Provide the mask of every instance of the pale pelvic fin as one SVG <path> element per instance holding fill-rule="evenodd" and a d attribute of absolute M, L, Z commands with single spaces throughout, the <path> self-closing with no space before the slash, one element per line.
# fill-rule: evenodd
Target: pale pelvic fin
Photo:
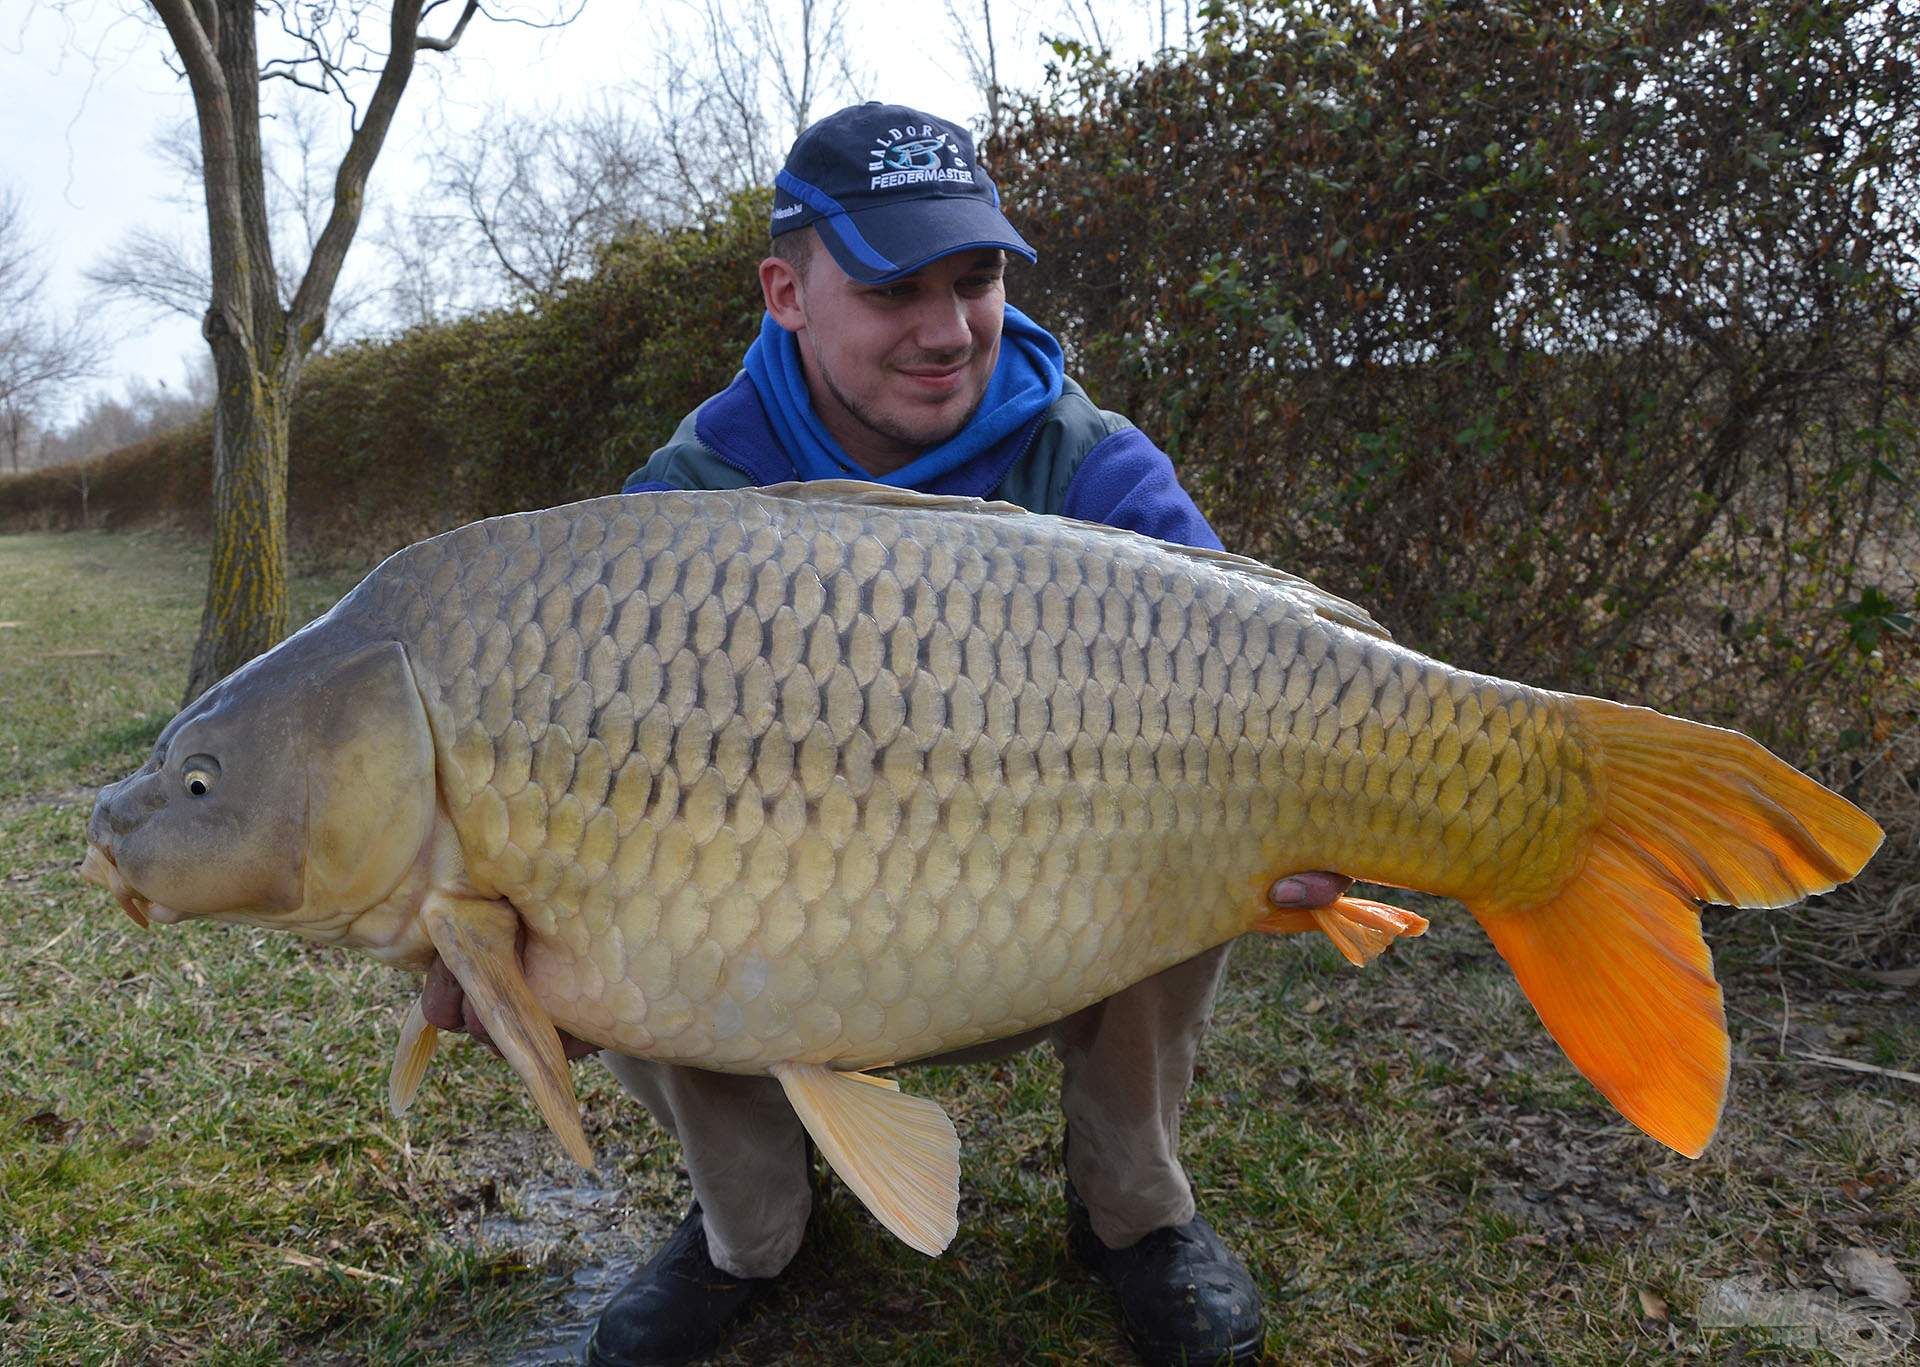
<path fill-rule="evenodd" d="M 444 963 L 457 979 L 493 1041 L 529 1089 L 546 1123 L 575 1161 L 590 1169 L 595 1165 L 582 1128 L 578 1105 L 558 1031 L 524 979 L 518 952 L 519 915 L 507 902 L 430 893 L 423 911 L 427 930 Z"/>
<path fill-rule="evenodd" d="M 439 1031 L 425 1020 L 421 1001 L 417 998 L 412 1004 L 402 1026 L 390 1074 L 389 1095 L 390 1111 L 397 1117 L 404 1115 L 412 1102 L 427 1067 L 436 1050 Z"/>
<path fill-rule="evenodd" d="M 935 1102 L 900 1092 L 896 1083 L 857 1072 L 839 1072 L 821 1065 L 787 1062 L 771 1068 L 804 1126 L 838 1174 L 886 1228 L 919 1252 L 936 1257 L 950 1244 L 957 1231 L 959 1141 L 952 1122 Z"/>

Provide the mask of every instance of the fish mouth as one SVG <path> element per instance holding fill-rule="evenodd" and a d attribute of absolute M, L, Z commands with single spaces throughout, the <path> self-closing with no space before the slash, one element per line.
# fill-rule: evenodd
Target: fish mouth
<path fill-rule="evenodd" d="M 150 900 L 135 891 L 120 871 L 110 852 L 96 844 L 90 843 L 79 872 L 84 880 L 107 889 L 130 918 L 143 929 L 150 927 L 154 907 Z M 162 915 L 161 920 L 171 919 Z"/>

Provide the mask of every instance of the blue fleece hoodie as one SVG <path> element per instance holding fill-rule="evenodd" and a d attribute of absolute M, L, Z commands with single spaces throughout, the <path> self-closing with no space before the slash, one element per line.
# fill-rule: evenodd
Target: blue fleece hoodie
<path fill-rule="evenodd" d="M 1037 512 L 1063 515 L 1134 531 L 1174 543 L 1219 550 L 1221 544 L 1177 479 L 1170 459 L 1124 417 L 1097 408 L 1078 385 L 1064 376 L 1056 381 L 1052 401 L 1014 424 L 982 424 L 991 407 L 985 400 L 968 429 L 899 473 L 915 477 L 886 481 L 930 493 L 1006 499 Z M 785 431 L 770 413 L 749 370 L 742 370 L 727 389 L 703 403 L 623 486 L 624 493 L 748 487 L 810 478 L 794 428 L 820 422 L 807 403 L 805 417 L 785 412 Z M 1008 318 L 1040 335 L 1058 357 L 1058 343 L 1010 307 Z M 988 389 L 992 396 L 1016 348 L 1003 347 L 1000 365 Z M 871 474 L 834 467 L 829 474 L 873 480 Z M 955 458 L 934 470 L 928 457 L 943 452 Z"/>

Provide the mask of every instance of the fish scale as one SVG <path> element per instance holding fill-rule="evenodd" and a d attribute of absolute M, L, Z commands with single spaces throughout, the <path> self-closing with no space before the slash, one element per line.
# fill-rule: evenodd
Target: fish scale
<path fill-rule="evenodd" d="M 1582 830 L 1580 750 L 1565 716 L 1535 691 L 1450 670 L 1319 613 L 1333 600 L 1285 579 L 1056 519 L 797 500 L 745 493 L 614 498 L 480 523 L 401 552 L 369 580 L 357 612 L 408 640 L 440 748 L 442 790 L 475 887 L 510 900 L 528 923 L 527 977 L 560 1026 L 627 1052 L 748 1072 L 788 1058 L 851 1069 L 942 1052 L 1044 1024 L 1247 929 L 1266 911 L 1259 891 L 1275 877 L 1321 863 L 1419 879 L 1409 854 L 1437 846 L 1453 852 L 1460 884 L 1547 887 L 1563 876 L 1563 834 Z"/>

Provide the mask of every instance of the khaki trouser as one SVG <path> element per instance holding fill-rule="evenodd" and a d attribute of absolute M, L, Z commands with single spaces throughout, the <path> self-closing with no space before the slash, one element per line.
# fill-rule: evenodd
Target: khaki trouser
<path fill-rule="evenodd" d="M 1064 1066 L 1062 1102 L 1072 1139 L 1067 1152 L 1068 1175 L 1089 1209 L 1094 1231 L 1108 1247 L 1127 1247 L 1154 1229 L 1186 1223 L 1195 1213 L 1191 1188 L 1177 1156 L 1180 1111 L 1228 952 L 1223 944 L 1041 1030 L 921 1062 L 958 1063 L 1003 1056 L 1050 1039 Z M 681 1143 L 715 1265 L 738 1277 L 769 1277 L 783 1269 L 801 1244 L 811 1199 L 804 1130 L 776 1079 L 685 1068 L 604 1052 L 601 1057 L 626 1089 Z"/>

